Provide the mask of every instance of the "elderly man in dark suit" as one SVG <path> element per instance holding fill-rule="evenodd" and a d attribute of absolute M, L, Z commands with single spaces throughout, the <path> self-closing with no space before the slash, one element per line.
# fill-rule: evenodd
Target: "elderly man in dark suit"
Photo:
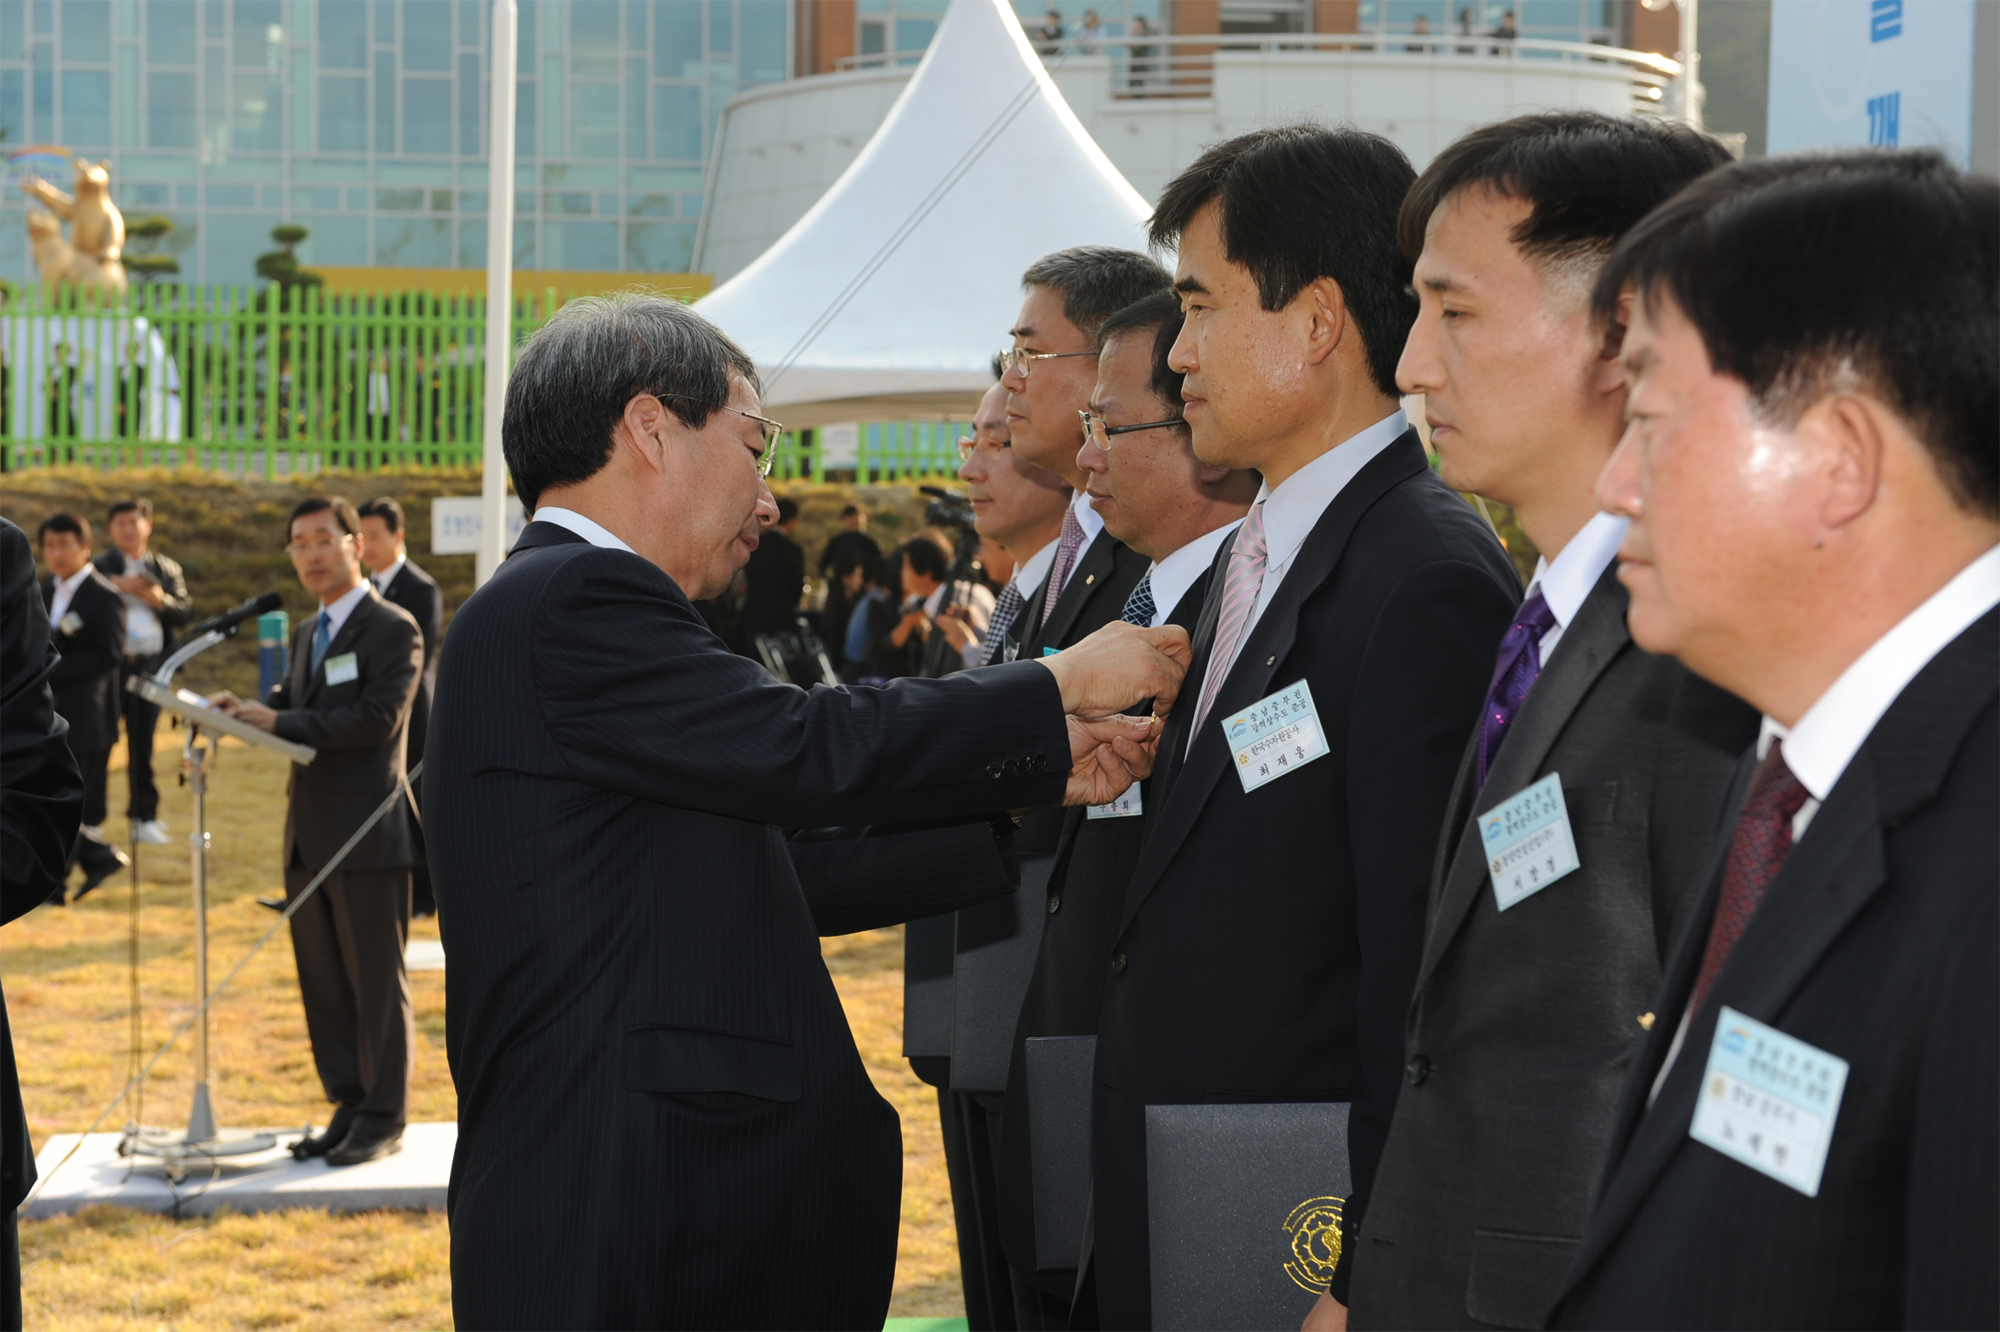
<path fill-rule="evenodd" d="M 1150 562 L 1121 610 L 1124 621 L 1148 627 L 1170 624 L 1190 629 L 1198 622 L 1216 552 L 1240 523 L 1259 487 L 1254 473 L 1204 463 L 1195 457 L 1181 409 L 1181 374 L 1167 363 L 1183 321 L 1177 298 L 1164 289 L 1111 316 L 1099 329 L 1100 357 L 1079 464 L 1086 477 L 1085 493 L 1109 534 Z M 1044 1271 L 1038 1264 L 1025 1043 L 1035 1037 L 1094 1035 L 1113 938 L 1122 913 L 1125 889 L 1150 823 L 1143 782 L 1113 803 L 1067 811 L 1047 887 L 1045 922 L 1033 973 L 1015 1031 L 1001 1130 L 998 1183 L 1003 1240 L 1018 1287 L 1032 1292 L 1042 1322 L 1067 1323 L 1075 1284 L 1075 1270 Z"/>
<path fill-rule="evenodd" d="M 16 919 L 61 893 L 70 852 L 79 825 L 84 793 L 81 775 L 66 740 L 67 722 L 56 712 L 49 678 L 58 664 L 26 534 L 0 518 L 0 924 Z M 0 1328 L 19 1329 L 22 1325 L 17 1209 L 36 1179 L 34 1154 L 23 1107 L 4 1002 L 0 997 Z"/>
<path fill-rule="evenodd" d="M 336 1108 L 326 1130 L 294 1146 L 301 1159 L 324 1156 L 330 1166 L 358 1164 L 397 1152 L 407 1120 L 407 1093 L 414 1052 L 413 1014 L 404 957 L 411 906 L 411 868 L 420 852 L 405 779 L 405 737 L 423 663 L 423 633 L 410 614 L 384 600 L 362 575 L 358 515 L 346 499 L 318 496 L 299 501 L 290 518 L 288 550 L 304 587 L 318 599 L 320 609 L 297 626 L 289 673 L 260 704 L 217 694 L 217 705 L 256 726 L 319 751 L 313 763 L 292 768 L 283 849 L 287 899 L 297 897 L 391 793 L 403 790 L 397 801 L 290 920 L 309 1035 L 325 1093 Z"/>
<path fill-rule="evenodd" d="M 408 727 L 406 764 L 414 768 L 422 759 L 434 695 L 438 649 L 443 631 L 443 600 L 436 580 L 408 559 L 404 510 L 395 498 L 383 496 L 368 501 L 357 508 L 361 524 L 362 561 L 380 597 L 410 614 L 423 632 L 425 659 Z M 413 867 L 412 914 L 425 917 L 436 913 L 427 864 L 421 852 L 421 828 L 417 829 L 419 856 Z M 421 814 L 421 776 L 411 783 L 416 810 Z"/>
<path fill-rule="evenodd" d="M 1513 629 L 1502 643 L 1480 722 L 1466 742 L 1431 885 L 1423 960 L 1406 1027 L 1406 1078 L 1354 1260 L 1350 1327 L 1535 1326 L 1547 1312 L 1583 1231 L 1619 1091 L 1667 955 L 1700 890 L 1700 869 L 1738 756 L 1755 736 L 1755 713 L 1669 658 L 1648 655 L 1630 641 L 1614 558 L 1626 521 L 1597 511 L 1591 489 L 1624 428 L 1623 368 L 1590 310 L 1588 285 L 1603 254 L 1654 205 L 1729 157 L 1720 144 L 1676 122 L 1564 112 L 1527 116 L 1475 130 L 1446 149 L 1421 176 L 1402 206 L 1402 246 L 1413 259 L 1421 308 L 1398 367 L 1401 387 L 1423 397 L 1446 484 L 1510 505 L 1542 556 Z M 1493 812 L 1539 783 L 1559 787 L 1577 863 L 1560 878 L 1521 884 L 1491 872 L 1483 830 Z"/>
<path fill-rule="evenodd" d="M 117 590 L 90 562 L 92 533 L 88 521 L 73 513 L 60 513 L 45 519 L 37 533 L 43 559 L 51 571 L 40 588 L 59 659 L 50 675 L 57 710 L 69 723 L 68 742 L 79 763 L 84 785 L 83 815 L 70 860 L 85 872 L 75 897 L 78 901 L 131 860 L 105 837 L 101 826 L 107 814 L 108 759 L 117 739 L 120 711 L 117 689 L 125 639 L 125 608 Z"/>
<path fill-rule="evenodd" d="M 1994 828 L 2000 779 L 2000 184 L 1963 175 L 1928 150 L 1771 159 L 1727 166 L 1662 205 L 1627 236 L 1599 279 L 1594 303 L 1606 319 L 1631 299 L 1624 353 L 1632 425 L 1597 487 L 1602 505 L 1633 520 L 1619 553 L 1635 642 L 1680 660 L 1764 713 L 1758 742 L 1743 761 L 1702 894 L 1667 966 L 1620 1105 L 1596 1208 L 1554 1318 L 1561 1328 L 1996 1327 L 2000 1318 L 2000 850 Z"/>
<path fill-rule="evenodd" d="M 1425 891 L 1439 820 L 1499 642 L 1518 600 L 1519 580 L 1494 534 L 1427 466 L 1421 441 L 1398 407 L 1393 371 L 1415 306 L 1395 237 L 1396 208 L 1415 174 L 1392 143 L 1361 131 L 1300 126 L 1254 132 L 1209 149 L 1167 187 L 1151 222 L 1156 243 L 1178 243 L 1177 289 L 1188 315 L 1173 351 L 1196 457 L 1211 464 L 1261 471 L 1264 484 L 1246 519 L 1219 554 L 1198 629 L 1187 694 L 1162 739 L 1152 821 L 1112 939 L 1096 1053 L 1092 1146 L 1095 1283 L 1105 1327 L 1148 1327 L 1152 1315 L 1146 1106 L 1161 1104 L 1347 1102 L 1352 1185 L 1346 1215 L 1362 1214 L 1402 1079 L 1402 1027 L 1421 944 Z M 1315 718 L 1320 746 L 1249 751 L 1252 715 Z M 1345 1301 L 1346 1262 L 1333 1275 L 1335 1301 Z"/>
<path fill-rule="evenodd" d="M 175 631 L 190 622 L 192 609 L 182 568 L 176 561 L 152 548 L 153 522 L 151 501 L 136 495 L 110 504 L 107 525 L 113 546 L 94 560 L 95 567 L 118 589 L 125 603 L 126 635 L 118 687 L 127 743 L 128 816 L 135 841 L 160 846 L 171 841 L 166 825 L 158 818 L 159 792 L 153 774 L 153 747 L 161 708 L 124 688 L 130 677 L 152 674 L 175 645 Z"/>
<path fill-rule="evenodd" d="M 451 1193 L 454 1310 L 460 1327 L 879 1327 L 896 1265 L 901 1147 L 895 1115 L 869 1085 L 817 947 L 814 920 L 780 828 L 987 819 L 1046 801 L 1103 802 L 1148 770 L 1154 723 L 1113 716 L 1131 697 L 1176 693 L 1186 636 L 1116 625 L 1058 657 L 869 689 L 794 688 L 725 649 L 692 605 L 728 585 L 776 513 L 763 477 L 779 427 L 761 413 L 752 361 L 697 313 L 666 298 L 626 295 L 569 302 L 523 349 L 509 382 L 504 437 L 509 470 L 534 519 L 501 569 L 455 616 L 429 741 L 426 829 L 450 968 L 447 1037 L 461 1113 Z"/>

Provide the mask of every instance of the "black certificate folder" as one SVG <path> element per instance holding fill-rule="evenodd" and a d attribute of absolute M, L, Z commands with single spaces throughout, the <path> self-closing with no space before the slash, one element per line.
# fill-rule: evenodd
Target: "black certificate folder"
<path fill-rule="evenodd" d="M 1154 1326 L 1159 1329 L 1297 1329 L 1328 1283 L 1338 1259 L 1340 1213 L 1351 1186 L 1347 1147 L 1348 1103 L 1149 1105 L 1146 1111 L 1148 1192 Z"/>
<path fill-rule="evenodd" d="M 1037 1271 L 1045 1273 L 1071 1271 L 1078 1266 L 1091 1177 L 1091 1099 L 1096 1036 L 1032 1037 L 1026 1040 L 1026 1087 L 1029 1107 Z"/>

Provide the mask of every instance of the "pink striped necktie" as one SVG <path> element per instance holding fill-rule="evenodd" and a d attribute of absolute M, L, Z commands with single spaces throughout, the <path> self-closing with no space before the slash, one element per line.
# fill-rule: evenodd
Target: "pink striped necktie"
<path fill-rule="evenodd" d="M 1234 539 L 1224 580 L 1216 629 L 1190 734 L 1190 743 L 1207 717 L 1221 685 L 1233 663 L 1260 591 L 1267 563 L 1267 545 L 1264 527 L 1264 503 L 1261 499 L 1253 506 Z"/>
<path fill-rule="evenodd" d="M 1065 589 L 1068 578 L 1073 568 L 1085 535 L 1073 505 L 1065 510 L 1057 558 L 1049 576 L 1048 590 L 1043 602 L 1039 627 L 1045 626 L 1058 600 Z"/>

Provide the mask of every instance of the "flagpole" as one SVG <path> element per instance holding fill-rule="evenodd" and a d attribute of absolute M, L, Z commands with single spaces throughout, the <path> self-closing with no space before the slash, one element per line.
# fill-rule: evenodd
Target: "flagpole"
<path fill-rule="evenodd" d="M 506 552 L 506 472 L 502 446 L 502 425 L 512 346 L 511 270 L 513 247 L 516 57 L 519 20 L 515 0 L 494 0 L 491 25 L 491 86 L 489 133 L 486 341 L 481 532 L 476 561 L 476 583 L 483 584 L 498 567 Z"/>

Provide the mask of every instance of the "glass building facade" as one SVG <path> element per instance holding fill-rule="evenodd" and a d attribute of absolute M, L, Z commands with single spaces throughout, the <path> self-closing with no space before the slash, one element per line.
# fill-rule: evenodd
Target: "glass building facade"
<path fill-rule="evenodd" d="M 162 213 L 176 222 L 161 250 L 178 258 L 182 282 L 247 283 L 276 223 L 297 222 L 310 232 L 298 255 L 308 266 L 485 267 L 490 0 L 0 0 L 0 147 L 12 152 L 47 144 L 111 163 L 113 196 L 129 218 Z M 790 0 L 519 0 L 515 267 L 526 269 L 677 273 L 687 268 L 702 206 L 707 154 L 722 107 L 738 90 L 787 77 L 792 46 Z M 0 201 L 0 277 L 32 279 L 24 229 L 25 197 L 11 180 Z"/>

